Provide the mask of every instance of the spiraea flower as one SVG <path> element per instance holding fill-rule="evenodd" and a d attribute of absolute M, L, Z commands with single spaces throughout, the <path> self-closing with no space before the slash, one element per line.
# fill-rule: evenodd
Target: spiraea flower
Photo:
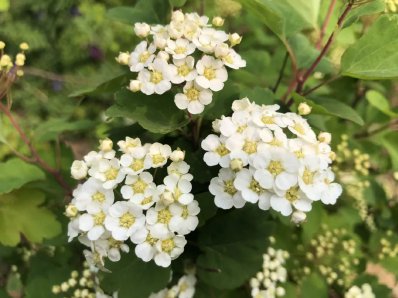
<path fill-rule="evenodd" d="M 344 294 L 344 298 L 374 298 L 376 297 L 372 290 L 372 288 L 369 284 L 365 283 L 360 287 L 356 286 L 356 285 L 349 288 L 347 292 Z"/>
<path fill-rule="evenodd" d="M 186 243 L 185 236 L 196 229 L 198 223 L 199 205 L 191 192 L 192 188 L 191 182 L 193 177 L 189 172 L 190 166 L 184 161 L 185 153 L 180 149 L 172 151 L 170 146 L 159 143 L 147 144 L 142 144 L 140 139 L 127 138 L 118 142 L 120 158 L 113 147 L 113 141 L 106 139 L 100 142 L 99 151 L 91 151 L 84 157 L 84 161 L 75 161 L 72 166 L 73 177 L 78 180 L 87 179 L 77 186 L 73 193 L 74 197 L 64 213 L 71 219 L 68 225 L 68 236 L 70 241 L 77 236 L 79 241 L 92 250 L 84 252 L 91 263 L 100 269 L 104 269 L 104 260 L 108 259 L 114 262 L 121 260 L 121 253 L 130 251 L 131 242 L 137 245 L 134 250 L 139 258 L 146 262 L 154 260 L 157 265 L 167 267 L 183 252 Z M 155 183 L 154 176 L 157 168 L 166 167 L 165 171 L 166 175 L 160 184 Z"/>
<path fill-rule="evenodd" d="M 278 112 L 279 105 L 259 106 L 245 98 L 232 103 L 233 114 L 229 117 L 223 116 L 215 121 L 217 134 L 210 134 L 202 142 L 201 146 L 205 150 L 204 159 L 205 163 L 210 166 L 218 165 L 222 167 L 218 177 L 213 178 L 210 183 L 209 190 L 214 196 L 216 206 L 224 209 L 244 207 L 245 202 L 258 204 L 260 209 L 267 210 L 272 209 L 286 216 L 292 216 L 292 221 L 298 223 L 305 220 L 305 212 L 311 211 L 313 201 L 320 201 L 325 204 L 335 204 L 342 191 L 341 186 L 334 181 L 334 175 L 330 167 L 332 151 L 329 144 L 331 136 L 323 131 L 318 140 L 315 133 L 305 119 L 298 114 Z"/>
<path fill-rule="evenodd" d="M 121 53 L 116 59 L 118 63 L 129 66 L 131 72 L 138 72 L 137 78 L 132 80 L 127 88 L 133 92 L 141 92 L 147 95 L 162 94 L 170 90 L 173 85 L 177 86 L 174 96 L 176 106 L 180 109 L 185 110 L 192 114 L 199 114 L 203 112 L 205 106 L 212 102 L 213 93 L 222 90 L 228 78 L 227 68 L 238 69 L 246 66 L 246 62 L 233 47 L 241 42 L 242 37 L 235 33 L 230 35 L 223 31 L 213 28 L 208 17 L 199 15 L 195 13 L 184 13 L 180 11 L 173 11 L 169 25 L 151 25 L 144 23 L 136 23 L 133 28 L 137 37 L 147 39 L 140 42 L 131 53 L 128 60 L 125 53 Z M 223 19 L 218 17 L 213 19 L 213 26 L 218 27 L 223 26 Z"/>
<path fill-rule="evenodd" d="M 174 285 L 170 288 L 166 288 L 156 293 L 152 293 L 149 297 L 150 298 L 167 298 L 171 297 L 182 298 L 193 298 L 195 293 L 195 288 L 197 280 L 195 276 L 194 272 L 189 272 L 181 277 L 178 281 L 177 284 Z"/>

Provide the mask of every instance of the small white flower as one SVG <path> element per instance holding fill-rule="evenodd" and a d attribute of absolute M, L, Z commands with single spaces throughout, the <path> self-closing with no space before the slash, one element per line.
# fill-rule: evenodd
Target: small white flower
<path fill-rule="evenodd" d="M 314 132 L 311 128 L 310 126 L 305 119 L 298 115 L 293 113 L 287 113 L 286 115 L 288 116 L 288 120 L 290 120 L 288 124 L 288 128 L 291 132 L 310 143 L 315 143 L 317 142 L 315 133 Z"/>
<path fill-rule="evenodd" d="M 101 182 L 93 178 L 89 178 L 84 184 L 80 185 L 74 190 L 73 195 L 75 199 L 75 204 L 76 208 L 80 211 L 87 211 L 92 213 L 100 209 L 107 209 L 113 204 L 114 200 L 114 195 L 113 190 L 107 189 L 103 187 Z"/>
<path fill-rule="evenodd" d="M 152 62 L 155 57 L 154 53 L 156 50 L 156 46 L 152 44 L 148 45 L 147 41 L 142 41 L 137 45 L 135 49 L 130 55 L 130 62 L 129 60 L 130 70 L 133 72 L 138 72 L 145 68 L 146 67 Z"/>
<path fill-rule="evenodd" d="M 119 183 L 124 179 L 125 175 L 120 169 L 120 164 L 118 159 L 114 158 L 110 160 L 104 159 L 99 161 L 97 167 L 93 167 L 88 171 L 89 175 L 103 182 L 103 187 L 106 189 L 113 189 Z"/>
<path fill-rule="evenodd" d="M 225 139 L 217 136 L 213 134 L 210 134 L 202 141 L 201 146 L 203 150 L 208 151 L 204 155 L 204 159 L 205 163 L 209 166 L 214 166 L 218 164 L 225 168 L 229 166 L 230 160 L 229 153 L 231 152 L 227 148 L 225 144 Z"/>
<path fill-rule="evenodd" d="M 106 216 L 107 209 L 103 208 L 104 209 L 91 209 L 90 212 L 82 214 L 79 218 L 79 229 L 84 232 L 87 232 L 87 236 L 89 240 L 94 241 L 98 239 L 105 232 L 104 223 Z"/>
<path fill-rule="evenodd" d="M 212 28 L 205 28 L 201 30 L 200 34 L 193 38 L 193 42 L 199 50 L 205 53 L 210 54 L 214 52 L 216 46 L 228 40 L 228 36 L 225 32 L 220 30 L 216 30 Z"/>
<path fill-rule="evenodd" d="M 178 84 L 182 83 L 186 81 L 190 81 L 194 80 L 197 75 L 197 73 L 194 67 L 194 59 L 192 56 L 188 56 L 188 57 L 177 60 L 175 58 L 173 61 L 174 65 L 172 64 L 169 65 L 169 77 L 173 84 Z"/>
<path fill-rule="evenodd" d="M 288 190 L 282 191 L 278 190 L 275 195 L 272 195 L 271 200 L 271 206 L 274 210 L 279 212 L 285 216 L 289 216 L 293 211 L 293 207 L 300 211 L 307 212 L 311 210 L 312 206 L 311 207 L 312 201 L 307 198 L 298 186 L 291 186 Z"/>
<path fill-rule="evenodd" d="M 158 243 L 158 239 L 153 237 L 153 236 L 150 231 L 150 227 L 148 227 L 139 230 L 131 236 L 131 241 L 136 244 L 135 251 L 136 255 L 145 262 L 148 262 L 153 259 L 157 251 L 156 246 L 157 241 Z"/>
<path fill-rule="evenodd" d="M 210 89 L 213 91 L 220 91 L 224 86 L 224 82 L 228 79 L 228 75 L 227 71 L 224 66 L 222 61 L 210 56 L 204 55 L 201 60 L 197 61 L 196 68 L 198 75 L 195 79 L 199 86 L 206 89 Z"/>
<path fill-rule="evenodd" d="M 161 205 L 163 206 L 157 205 L 154 209 L 153 207 L 149 209 L 148 210 L 146 214 L 146 220 L 147 224 L 151 226 L 151 232 L 154 236 L 158 238 L 163 236 L 169 233 L 170 231 L 169 225 L 174 215 L 171 213 L 170 208 L 173 204 L 170 205 L 166 206 Z"/>
<path fill-rule="evenodd" d="M 154 258 L 155 262 L 158 266 L 165 267 L 169 267 L 172 260 L 176 259 L 182 253 L 187 242 L 183 236 L 177 235 L 170 233 L 160 238 L 156 244 L 157 252 Z"/>
<path fill-rule="evenodd" d="M 153 62 L 148 65 L 149 70 L 145 69 L 141 70 L 138 75 L 138 79 L 141 83 L 141 90 L 144 94 L 149 95 L 154 93 L 158 94 L 162 94 L 171 89 L 171 85 L 170 81 L 168 77 L 169 71 L 169 66 L 167 62 L 162 59 L 156 58 Z"/>
<path fill-rule="evenodd" d="M 308 103 L 302 102 L 301 102 L 298 107 L 297 110 L 298 108 L 298 114 L 301 115 L 307 115 L 311 113 L 312 107 L 307 104 Z"/>
<path fill-rule="evenodd" d="M 234 46 L 240 44 L 242 40 L 242 36 L 241 36 L 237 33 L 232 33 L 234 34 L 230 34 L 228 39 L 231 44 L 231 46 Z"/>
<path fill-rule="evenodd" d="M 184 179 L 177 175 L 172 174 L 165 177 L 163 183 L 164 181 L 164 192 L 168 192 L 172 194 L 172 198 L 173 202 L 178 202 L 184 205 L 190 204 L 191 203 L 193 199 L 193 195 L 190 193 L 192 189 L 192 185 L 189 181 Z"/>
<path fill-rule="evenodd" d="M 326 132 L 320 132 L 318 136 L 318 140 L 323 143 L 330 144 L 332 138 L 330 133 Z"/>
<path fill-rule="evenodd" d="M 195 82 L 187 82 L 183 89 L 183 93 L 176 94 L 174 101 L 176 105 L 179 109 L 183 110 L 187 109 L 189 113 L 194 114 L 199 114 L 204 111 L 204 106 L 210 104 L 212 100 L 212 93 L 209 89 L 204 89 Z"/>
<path fill-rule="evenodd" d="M 134 31 L 137 36 L 141 38 L 144 38 L 148 36 L 150 32 L 151 28 L 147 23 L 135 23 L 134 26 Z"/>
<path fill-rule="evenodd" d="M 217 27 L 219 27 L 223 26 L 224 22 L 224 19 L 223 18 L 219 16 L 215 16 L 212 21 L 212 24 Z"/>
<path fill-rule="evenodd" d="M 141 147 L 141 140 L 138 138 L 134 138 L 126 137 L 126 138 L 124 141 L 122 140 L 117 143 L 121 151 L 125 153 L 128 153 L 135 149 L 137 147 Z"/>
<path fill-rule="evenodd" d="M 234 182 L 236 175 L 234 172 L 229 169 L 224 169 L 220 169 L 218 177 L 214 177 L 210 182 L 209 189 L 210 193 L 214 195 L 214 201 L 216 206 L 223 209 L 229 209 L 233 207 L 238 208 L 242 208 L 245 204 L 246 201 L 243 199 L 241 193 L 234 187 Z"/>
<path fill-rule="evenodd" d="M 183 205 L 175 204 L 170 205 L 169 209 L 173 216 L 169 224 L 170 230 L 177 233 L 181 235 L 185 235 L 195 230 L 199 222 L 197 215 L 199 214 L 200 210 L 199 206 L 197 201 L 193 201 L 187 205 Z"/>
<path fill-rule="evenodd" d="M 185 151 L 182 151 L 182 150 L 178 148 L 178 149 L 173 151 L 170 156 L 170 159 L 175 163 L 177 163 L 183 161 L 185 157 Z M 188 168 L 189 170 L 189 165 Z"/>
<path fill-rule="evenodd" d="M 79 180 L 86 178 L 88 172 L 88 168 L 86 163 L 83 161 L 76 160 L 72 163 L 71 170 L 71 174 L 74 179 Z"/>
<path fill-rule="evenodd" d="M 166 51 L 167 52 L 173 56 L 173 59 L 183 59 L 194 52 L 196 47 L 195 46 L 195 45 L 188 40 L 186 39 L 180 38 L 176 40 L 169 39 L 167 42 L 167 45 L 165 49 Z"/>
<path fill-rule="evenodd" d="M 334 179 L 334 173 L 329 169 L 324 171 L 321 174 L 321 179 L 320 179 L 323 183 L 323 190 L 320 195 L 320 200 L 325 204 L 335 204 L 338 198 L 342 193 L 342 189 L 341 185 L 337 183 L 333 183 Z"/>
<path fill-rule="evenodd" d="M 170 175 L 176 175 L 182 179 L 189 181 L 190 181 L 194 178 L 193 177 L 192 175 L 188 173 L 190 167 L 186 162 L 182 161 L 177 161 L 179 162 L 172 162 L 167 168 L 167 173 Z"/>
<path fill-rule="evenodd" d="M 150 168 L 151 167 L 155 168 L 164 166 L 166 164 L 169 157 L 171 153 L 171 149 L 169 145 L 165 145 L 158 143 L 152 143 L 148 149 L 148 153 L 146 157 L 145 162 L 146 167 Z"/>
<path fill-rule="evenodd" d="M 137 175 L 128 175 L 126 178 L 126 185 L 122 186 L 121 191 L 123 198 L 131 201 L 137 204 L 141 203 L 144 198 L 147 197 L 152 196 L 154 191 L 156 190 L 156 186 L 153 182 L 153 176 L 148 172 L 143 172 Z"/>
<path fill-rule="evenodd" d="M 241 68 L 246 67 L 246 62 L 235 50 L 231 49 L 230 48 L 227 54 L 220 57 L 222 62 L 227 66 L 233 69 L 237 69 Z"/>
<path fill-rule="evenodd" d="M 301 224 L 306 218 L 306 213 L 297 210 L 293 212 L 291 219 L 291 221 L 297 225 Z"/>
<path fill-rule="evenodd" d="M 253 176 L 253 172 L 247 169 L 243 169 L 237 173 L 234 182 L 234 187 L 240 191 L 244 200 L 249 201 L 247 202 L 255 203 L 259 202 L 260 208 L 265 210 L 269 209 L 269 202 L 271 194 L 259 184 L 259 183 Z"/>
<path fill-rule="evenodd" d="M 136 175 L 149 168 L 145 166 L 145 159 L 147 152 L 145 147 L 137 147 L 130 148 L 129 153 L 127 153 L 122 155 L 120 159 L 120 163 L 122 167 L 122 171 L 129 175 Z"/>
<path fill-rule="evenodd" d="M 177 286 L 179 293 L 178 297 L 181 298 L 193 298 L 195 293 L 196 277 L 192 274 L 188 274 L 183 276 L 179 279 Z"/>
<path fill-rule="evenodd" d="M 112 233 L 112 237 L 116 240 L 124 241 L 128 239 L 132 234 L 140 229 L 144 228 L 145 218 L 143 214 L 141 209 L 131 202 L 117 202 L 109 208 L 109 213 L 106 217 L 104 223 L 106 228 Z"/>
<path fill-rule="evenodd" d="M 248 112 L 252 111 L 255 105 L 256 104 L 252 104 L 248 98 L 246 98 L 248 97 L 233 101 L 232 105 L 232 109 L 234 112 L 247 110 Z"/>
<path fill-rule="evenodd" d="M 185 17 L 184 13 L 180 10 L 176 10 L 172 12 L 171 20 L 174 22 L 178 22 L 179 23 L 184 22 L 185 18 Z"/>

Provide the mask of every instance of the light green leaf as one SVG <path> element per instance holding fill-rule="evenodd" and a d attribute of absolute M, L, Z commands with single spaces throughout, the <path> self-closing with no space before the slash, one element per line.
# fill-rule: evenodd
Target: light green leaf
<path fill-rule="evenodd" d="M 257 86 L 257 87 L 249 89 L 245 89 L 242 91 L 240 96 L 241 98 L 248 97 L 249 100 L 254 102 L 259 105 L 270 105 L 275 103 L 277 99 L 277 98 L 273 92 L 269 89 L 262 88 Z"/>
<path fill-rule="evenodd" d="M 137 22 L 155 23 L 159 21 L 155 12 L 151 8 L 147 8 L 147 11 L 143 8 L 123 6 L 115 7 L 108 10 L 107 15 L 108 18 L 117 21 L 132 25 Z"/>
<path fill-rule="evenodd" d="M 305 277 L 302 282 L 301 289 L 301 296 L 299 297 L 308 297 L 327 298 L 328 296 L 328 287 L 324 279 L 319 275 L 315 273 L 314 273 L 309 276 Z"/>
<path fill-rule="evenodd" d="M 127 86 L 128 80 L 128 76 L 125 72 L 116 76 L 111 79 L 92 86 L 90 86 L 80 90 L 77 90 L 68 95 L 70 96 L 68 97 L 75 97 L 93 95 L 104 95 L 104 93 L 113 93 L 120 89 L 124 86 Z"/>
<path fill-rule="evenodd" d="M 187 0 L 169 0 L 170 5 L 173 7 L 178 7 L 176 8 L 184 6 L 186 4 Z"/>
<path fill-rule="evenodd" d="M 371 105 L 386 115 L 390 116 L 390 117 L 394 118 L 398 117 L 398 113 L 393 112 L 388 101 L 384 96 L 384 95 L 377 91 L 373 90 L 369 90 L 366 94 L 366 98 Z"/>
<path fill-rule="evenodd" d="M 61 134 L 65 132 L 73 132 L 90 129 L 90 128 L 94 127 L 95 123 L 90 120 L 84 120 L 72 121 L 68 119 L 64 119 L 50 119 L 37 127 L 35 131 L 35 141 L 41 142 L 45 141 L 54 140 Z"/>
<path fill-rule="evenodd" d="M 136 257 L 133 249 L 128 255 L 122 254 L 122 260 L 114 263 L 110 262 L 106 267 L 112 273 L 105 273 L 104 278 L 101 284 L 105 290 L 111 293 L 117 290 L 119 298 L 136 298 L 147 297 L 152 293 L 156 292 L 166 287 L 170 278 L 171 271 L 170 268 L 163 268 L 156 265 L 153 261 L 146 263 Z"/>
<path fill-rule="evenodd" d="M 173 96 L 170 92 L 163 95 L 156 95 L 148 96 L 142 93 L 134 93 L 128 90 L 123 90 L 116 93 L 116 104 L 106 111 L 106 115 L 110 117 L 126 117 L 138 122 L 142 127 L 151 132 L 156 133 L 166 134 L 186 125 L 190 121 L 185 117 L 185 113 L 176 107 L 173 101 Z"/>
<path fill-rule="evenodd" d="M 380 140 L 382 144 L 388 152 L 390 156 L 391 162 L 394 170 L 398 172 L 398 134 L 395 132 L 389 132 L 385 134 L 384 134 L 382 138 Z"/>
<path fill-rule="evenodd" d="M 273 223 L 267 220 L 267 214 L 263 211 L 259 210 L 257 206 L 246 206 L 243 209 L 235 210 L 212 219 L 200 230 L 199 241 L 199 245 L 203 252 L 198 258 L 197 263 L 199 267 L 198 274 L 200 280 L 213 287 L 220 289 L 231 289 L 236 288 L 243 284 L 246 280 L 252 276 L 261 268 L 262 260 L 262 255 L 266 249 L 266 240 L 273 229 Z"/>
<path fill-rule="evenodd" d="M 344 23 L 343 28 L 347 27 L 351 25 L 355 22 L 362 16 L 373 15 L 384 11 L 385 9 L 385 1 L 383 0 L 373 0 L 368 3 L 366 3 L 358 6 L 351 10 L 345 22 Z"/>
<path fill-rule="evenodd" d="M 389 79 L 398 78 L 398 15 L 383 15 L 375 22 L 365 35 L 360 38 L 356 43 L 346 50 L 342 58 L 341 65 L 343 75 L 364 79 Z"/>
<path fill-rule="evenodd" d="M 39 207 L 45 202 L 45 197 L 43 193 L 37 190 L 25 189 L 21 189 L 8 194 L 0 195 L 0 243 L 9 246 L 16 246 L 20 241 L 21 234 L 33 243 L 39 243 L 43 241 L 43 238 L 50 238 L 58 235 L 61 231 L 61 225 L 50 211 L 44 207 Z"/>
<path fill-rule="evenodd" d="M 45 174 L 41 169 L 36 166 L 27 163 L 19 159 L 14 158 L 0 164 L 0 194 L 8 193 L 13 190 L 18 189 L 27 183 L 34 181 L 41 180 L 45 180 Z"/>

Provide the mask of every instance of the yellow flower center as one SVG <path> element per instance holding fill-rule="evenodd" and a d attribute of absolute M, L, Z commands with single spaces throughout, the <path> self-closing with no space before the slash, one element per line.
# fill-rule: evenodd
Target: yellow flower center
<path fill-rule="evenodd" d="M 294 153 L 298 159 L 301 159 L 305 157 L 304 153 L 301 149 L 294 152 Z"/>
<path fill-rule="evenodd" d="M 189 215 L 188 208 L 187 206 L 183 206 L 182 216 L 181 214 L 182 218 L 187 219 Z"/>
<path fill-rule="evenodd" d="M 158 213 L 158 222 L 164 224 L 168 224 L 170 221 L 172 217 L 172 215 L 168 208 L 161 210 Z"/>
<path fill-rule="evenodd" d="M 102 225 L 104 221 L 106 216 L 104 212 L 100 211 L 102 212 L 96 213 L 94 217 L 94 221 L 95 225 Z"/>
<path fill-rule="evenodd" d="M 152 246 L 156 244 L 154 243 L 156 243 L 158 239 L 152 237 L 150 233 L 148 233 L 148 234 L 145 241 L 151 245 Z"/>
<path fill-rule="evenodd" d="M 230 195 L 233 196 L 237 191 L 235 187 L 234 188 L 233 180 L 229 180 L 224 182 L 224 191 Z"/>
<path fill-rule="evenodd" d="M 233 64 L 234 60 L 233 62 L 233 59 L 231 55 L 226 55 L 228 56 L 223 57 L 223 61 L 230 64 Z"/>
<path fill-rule="evenodd" d="M 288 189 L 285 195 L 286 199 L 290 202 L 292 203 L 296 201 L 299 197 L 299 188 L 296 186 Z"/>
<path fill-rule="evenodd" d="M 165 239 L 167 240 L 162 240 L 161 246 L 162 250 L 163 251 L 167 253 L 170 253 L 175 247 L 175 243 L 173 239 Z"/>
<path fill-rule="evenodd" d="M 105 201 L 105 196 L 104 194 L 100 192 L 96 192 L 92 197 L 92 199 L 93 201 L 101 203 Z"/>
<path fill-rule="evenodd" d="M 151 54 L 149 53 L 151 52 L 145 51 L 141 53 L 139 57 L 139 62 L 141 63 L 145 63 L 147 61 Z"/>
<path fill-rule="evenodd" d="M 264 190 L 259 184 L 256 180 L 252 179 L 250 183 L 249 188 L 250 189 L 256 193 L 258 194 L 264 191 Z"/>
<path fill-rule="evenodd" d="M 211 80 L 215 79 L 216 77 L 216 73 L 214 69 L 212 68 L 205 68 L 204 71 L 204 75 L 206 79 Z"/>
<path fill-rule="evenodd" d="M 123 242 L 121 241 L 116 240 L 112 238 L 109 238 L 108 243 L 109 241 L 109 246 L 113 248 L 120 248 L 121 244 L 123 244 Z"/>
<path fill-rule="evenodd" d="M 145 200 L 142 200 L 141 205 L 145 205 L 151 203 L 152 201 L 152 196 L 150 196 L 143 199 Z"/>
<path fill-rule="evenodd" d="M 133 163 L 130 166 L 131 169 L 136 172 L 144 168 L 144 159 L 135 159 Z"/>
<path fill-rule="evenodd" d="M 299 134 L 304 135 L 305 133 L 304 127 L 299 123 L 295 123 L 295 124 L 292 128 L 299 133 Z"/>
<path fill-rule="evenodd" d="M 220 144 L 216 149 L 215 152 L 222 157 L 223 156 L 224 156 L 230 153 L 230 152 L 226 147 L 224 144 Z"/>
<path fill-rule="evenodd" d="M 263 116 L 261 119 L 261 121 L 265 124 L 269 124 L 267 125 L 274 124 L 274 118 L 271 116 Z"/>
<path fill-rule="evenodd" d="M 247 125 L 241 125 L 243 126 L 239 126 L 237 129 L 237 132 L 240 133 L 242 133 L 247 127 Z"/>
<path fill-rule="evenodd" d="M 165 161 L 165 157 L 163 155 L 159 154 L 156 154 L 152 156 L 152 160 L 153 164 L 160 164 L 164 162 Z"/>
<path fill-rule="evenodd" d="M 141 179 L 139 179 L 131 186 L 135 194 L 136 193 L 144 193 L 144 192 L 148 185 L 146 182 Z"/>
<path fill-rule="evenodd" d="M 115 180 L 117 178 L 119 171 L 119 170 L 115 168 L 111 168 L 105 172 L 106 181 L 107 180 Z"/>
<path fill-rule="evenodd" d="M 278 138 L 274 138 L 269 142 L 268 143 L 269 145 L 278 147 L 282 146 L 283 142 L 282 144 L 282 141 L 277 139 Z"/>
<path fill-rule="evenodd" d="M 283 171 L 283 167 L 280 161 L 276 161 L 272 160 L 269 164 L 267 169 L 273 176 L 277 176 L 278 175 Z"/>
<path fill-rule="evenodd" d="M 126 228 L 130 228 L 135 222 L 135 217 L 131 214 L 127 212 L 120 217 L 119 221 L 119 225 L 122 227 Z"/>
<path fill-rule="evenodd" d="M 177 67 L 177 71 L 179 76 L 185 77 L 189 74 L 191 70 L 188 66 L 187 64 L 183 64 L 183 65 Z"/>
<path fill-rule="evenodd" d="M 182 54 L 186 52 L 186 47 L 180 46 L 178 47 L 176 47 L 174 52 L 177 54 Z"/>
<path fill-rule="evenodd" d="M 192 87 L 188 89 L 187 89 L 186 93 L 185 93 L 187 97 L 189 100 L 190 101 L 198 100 L 200 91 L 197 89 L 193 87 Z"/>
<path fill-rule="evenodd" d="M 150 80 L 152 83 L 157 84 L 163 80 L 163 74 L 160 72 L 155 70 L 153 71 L 152 71 L 150 76 Z"/>
<path fill-rule="evenodd" d="M 309 171 L 307 168 L 306 168 L 303 173 L 302 178 L 303 182 L 308 185 L 308 184 L 312 184 L 313 182 L 314 172 Z"/>
<path fill-rule="evenodd" d="M 257 152 L 257 142 L 246 140 L 243 146 L 243 151 L 244 151 L 249 154 L 252 154 Z"/>

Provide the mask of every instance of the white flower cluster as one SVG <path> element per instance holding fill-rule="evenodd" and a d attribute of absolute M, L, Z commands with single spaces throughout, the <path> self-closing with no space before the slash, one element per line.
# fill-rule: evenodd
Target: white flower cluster
<path fill-rule="evenodd" d="M 347 298 L 374 298 L 376 297 L 372 290 L 371 286 L 369 284 L 365 283 L 360 287 L 356 286 L 352 286 L 345 294 L 344 297 Z"/>
<path fill-rule="evenodd" d="M 179 93 L 175 95 L 174 101 L 177 107 L 192 114 L 199 114 L 204 110 L 204 106 L 210 104 L 212 100 L 212 92 L 220 91 L 223 87 L 228 78 L 227 67 L 235 69 L 245 67 L 246 63 L 232 47 L 240 43 L 241 37 L 236 33 L 229 35 L 225 31 L 213 29 L 207 16 L 200 16 L 196 13 L 183 13 L 179 11 L 174 11 L 170 22 L 167 26 L 159 25 L 151 26 L 145 23 L 136 23 L 133 28 L 137 36 L 147 39 L 139 43 L 132 53 L 120 53 L 116 60 L 120 63 L 129 66 L 132 72 L 138 72 L 138 78 L 130 82 L 129 89 L 134 92 L 140 91 L 146 95 L 157 94 L 162 94 L 171 89 L 173 84 L 181 86 Z M 150 43 L 148 40 L 148 36 L 152 36 Z"/>
<path fill-rule="evenodd" d="M 284 265 L 286 261 L 289 256 L 288 252 L 282 250 L 269 247 L 266 254 L 263 255 L 263 267 L 262 271 L 258 272 L 255 277 L 250 280 L 251 292 L 251 296 L 255 298 L 270 298 L 281 297 L 285 295 L 285 290 L 281 284 L 285 283 L 287 279 L 287 271 Z"/>
<path fill-rule="evenodd" d="M 93 264 L 102 265 L 104 256 L 113 261 L 117 261 L 121 259 L 120 251 L 129 252 L 129 246 L 125 241 L 129 239 L 136 245 L 135 252 L 138 257 L 147 262 L 153 259 L 158 266 L 168 267 L 173 259 L 177 258 L 183 251 L 186 243 L 185 235 L 196 229 L 198 222 L 197 216 L 200 210 L 197 202 L 191 193 L 193 176 L 188 172 L 190 167 L 184 160 L 185 154 L 179 149 L 172 151 L 170 146 L 157 143 L 142 145 L 140 139 L 134 139 L 127 137 L 125 141 L 117 142 L 122 156 L 118 159 L 112 143 L 109 139 L 101 141 L 99 152 L 93 151 L 84 156 L 84 161 L 74 161 L 71 170 L 72 176 L 77 179 L 88 179 L 74 190 L 74 199 L 67 208 L 66 213 L 71 219 L 68 228 L 69 241 L 80 234 L 79 240 L 84 244 L 92 248 L 93 252 L 86 252 L 86 256 Z M 157 169 L 166 165 L 170 158 L 171 162 L 167 167 L 167 175 L 159 186 L 155 184 L 154 177 L 148 170 Z M 120 192 L 122 200 L 116 200 Z"/>
<path fill-rule="evenodd" d="M 178 283 L 169 289 L 167 288 L 160 291 L 156 293 L 151 294 L 148 298 L 193 298 L 195 293 L 195 287 L 197 280 L 194 273 L 190 273 L 181 277 L 178 281 Z"/>
<path fill-rule="evenodd" d="M 271 208 L 285 216 L 292 215 L 292 220 L 296 223 L 302 222 L 306 217 L 305 213 L 311 210 L 313 201 L 321 200 L 325 204 L 334 204 L 342 191 L 341 186 L 334 182 L 334 174 L 329 166 L 332 161 L 333 153 L 329 145 L 331 138 L 330 133 L 320 133 L 317 139 L 314 132 L 305 119 L 294 113 L 280 113 L 278 105 L 259 106 L 245 98 L 233 102 L 232 107 L 233 113 L 231 117 L 223 117 L 213 122 L 213 129 L 221 135 L 210 134 L 202 141 L 201 146 L 205 151 L 204 160 L 208 166 L 221 165 L 219 175 L 211 180 L 209 190 L 215 197 L 215 205 L 224 209 L 243 207 L 246 202 L 258 203 L 260 209 L 267 210 Z"/>

